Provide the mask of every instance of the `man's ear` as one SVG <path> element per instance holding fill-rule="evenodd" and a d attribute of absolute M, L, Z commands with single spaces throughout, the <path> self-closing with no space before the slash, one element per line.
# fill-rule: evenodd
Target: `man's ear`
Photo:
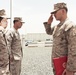
<path fill-rule="evenodd" d="M 65 11 L 65 9 L 62 9 L 63 14 Z"/>

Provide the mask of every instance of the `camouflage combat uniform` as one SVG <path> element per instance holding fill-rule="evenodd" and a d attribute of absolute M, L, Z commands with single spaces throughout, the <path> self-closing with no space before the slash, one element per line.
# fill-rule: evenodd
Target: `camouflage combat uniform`
<path fill-rule="evenodd" d="M 67 62 L 66 69 L 70 71 L 76 71 L 76 27 L 74 23 L 68 19 L 67 18 L 64 22 L 60 23 L 56 26 L 52 28 L 51 29 L 50 25 L 48 25 L 46 21 L 44 24 L 47 34 L 52 35 L 53 35 L 53 43 L 52 58 L 54 58 L 64 56 L 68 55 L 67 56 L 68 58 Z"/>
<path fill-rule="evenodd" d="M 9 52 L 11 56 L 12 55 L 14 59 L 13 60 L 12 62 L 10 59 L 10 70 L 12 74 L 13 75 L 20 75 L 21 70 L 21 66 L 22 54 L 22 50 L 20 37 L 19 32 L 13 28 L 9 30 L 8 30 L 6 34 L 8 43 L 7 43 L 9 48 Z"/>
<path fill-rule="evenodd" d="M 9 56 L 7 47 L 6 38 L 4 32 L 5 31 L 3 27 L 1 25 L 0 28 L 0 75 L 10 75 L 9 72 Z"/>

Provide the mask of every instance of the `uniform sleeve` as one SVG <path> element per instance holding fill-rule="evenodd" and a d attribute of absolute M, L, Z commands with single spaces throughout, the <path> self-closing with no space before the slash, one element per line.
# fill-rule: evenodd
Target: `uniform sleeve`
<path fill-rule="evenodd" d="M 67 70 L 70 71 L 76 71 L 76 27 L 72 27 L 74 28 L 70 29 L 68 36 L 68 55 L 67 66 Z"/>
<path fill-rule="evenodd" d="M 0 30 L 0 50 L 2 50 L 6 48 L 6 44 L 5 39 L 2 32 Z"/>
<path fill-rule="evenodd" d="M 11 31 L 8 31 L 6 34 L 7 40 L 7 44 L 9 52 L 10 55 L 11 53 L 11 49 L 12 39 L 12 35 Z"/>
<path fill-rule="evenodd" d="M 52 35 L 53 33 L 54 28 L 51 28 L 50 25 L 47 24 L 47 22 L 42 23 L 44 24 L 45 30 L 47 34 Z"/>

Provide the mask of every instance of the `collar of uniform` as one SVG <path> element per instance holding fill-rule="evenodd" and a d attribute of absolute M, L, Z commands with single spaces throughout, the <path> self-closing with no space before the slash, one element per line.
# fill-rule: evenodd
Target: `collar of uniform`
<path fill-rule="evenodd" d="M 18 29 L 17 31 L 13 26 L 14 31 L 17 33 L 18 33 Z"/>
<path fill-rule="evenodd" d="M 66 19 L 58 24 L 59 27 L 63 25 L 65 21 L 66 21 L 70 18 L 66 18 Z"/>
<path fill-rule="evenodd" d="M 73 26 L 75 26 L 75 24 L 67 18 L 62 25 L 59 30 L 64 29 L 66 30 L 64 31 L 66 31 L 72 27 Z"/>
<path fill-rule="evenodd" d="M 3 32 L 5 32 L 5 29 L 1 26 L 0 25 L 0 30 Z"/>
<path fill-rule="evenodd" d="M 55 27 L 53 32 L 53 36 L 54 35 L 57 28 L 57 27 L 61 27 L 58 29 L 60 30 L 65 28 L 65 24 L 64 23 L 70 19 L 68 18 L 67 17 L 65 21 L 60 23 L 56 26 Z M 73 26 L 71 26 L 67 28 L 67 30 L 71 27 Z"/>
<path fill-rule="evenodd" d="M 17 32 L 17 31 L 13 26 L 14 31 Z"/>

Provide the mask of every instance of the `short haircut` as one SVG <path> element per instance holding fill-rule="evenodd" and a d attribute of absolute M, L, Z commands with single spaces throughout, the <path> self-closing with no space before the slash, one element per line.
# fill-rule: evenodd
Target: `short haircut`
<path fill-rule="evenodd" d="M 62 8 L 66 10 L 66 12 L 68 12 L 68 9 L 66 7 Z"/>
<path fill-rule="evenodd" d="M 13 20 L 14 25 L 17 21 L 18 23 L 18 20 Z"/>
<path fill-rule="evenodd" d="M 2 21 L 3 17 L 0 17 L 0 23 Z"/>

